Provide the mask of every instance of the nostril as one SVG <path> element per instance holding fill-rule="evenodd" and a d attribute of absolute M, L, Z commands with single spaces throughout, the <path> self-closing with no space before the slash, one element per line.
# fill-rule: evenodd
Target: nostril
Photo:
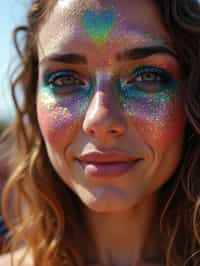
<path fill-rule="evenodd" d="M 89 128 L 88 133 L 90 136 L 94 136 L 95 134 L 95 130 L 91 129 L 90 130 Z"/>
<path fill-rule="evenodd" d="M 83 125 L 83 131 L 90 136 L 95 137 L 93 136 L 100 137 L 105 137 L 106 135 L 111 137 L 111 136 L 115 137 L 123 135 L 126 129 L 126 126 L 125 121 L 119 120 L 105 116 L 100 119 L 96 115 L 96 117 L 91 119 L 91 118 L 87 120 L 84 120 Z"/>
<path fill-rule="evenodd" d="M 89 128 L 91 129 L 87 129 L 87 134 L 93 137 L 96 136 L 105 135 L 116 136 L 121 135 L 121 132 L 119 128 L 119 130 L 117 129 L 107 129 L 102 126 L 103 127 L 100 127 L 95 129 Z"/>
<path fill-rule="evenodd" d="M 110 132 L 112 134 L 119 134 L 119 130 L 113 129 L 111 129 Z"/>

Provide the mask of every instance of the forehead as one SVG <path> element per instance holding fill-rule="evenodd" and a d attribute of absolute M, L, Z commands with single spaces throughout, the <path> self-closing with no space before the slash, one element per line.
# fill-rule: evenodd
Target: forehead
<path fill-rule="evenodd" d="M 156 43 L 170 46 L 171 40 L 161 22 L 161 19 L 155 6 L 152 0 L 125 0 L 121 1 L 115 0 L 58 0 L 52 12 L 41 27 L 39 34 L 39 41 L 38 45 L 40 59 L 45 53 L 45 56 L 58 50 L 66 49 L 71 52 L 79 51 L 81 53 L 96 50 L 102 51 L 109 50 L 111 46 L 112 50 L 129 48 L 130 45 L 134 47 L 141 46 L 150 46 Z M 94 41 L 96 33 L 97 36 L 100 32 L 105 35 L 109 30 L 109 33 L 106 39 L 105 45 L 101 45 L 101 50 Z M 91 24 L 93 32 L 96 26 L 97 32 L 92 33 L 90 28 Z M 113 46 L 113 43 L 117 44 Z"/>

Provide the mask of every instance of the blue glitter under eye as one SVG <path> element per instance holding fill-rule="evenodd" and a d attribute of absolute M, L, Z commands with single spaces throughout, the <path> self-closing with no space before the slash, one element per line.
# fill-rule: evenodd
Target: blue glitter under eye
<path fill-rule="evenodd" d="M 121 80 L 120 83 L 120 88 L 125 97 L 130 97 L 128 98 L 136 97 L 139 95 L 156 94 L 172 91 L 176 90 L 176 80 L 166 71 L 160 68 L 153 66 L 142 66 L 137 68 L 136 68 L 129 77 L 125 80 Z"/>
<path fill-rule="evenodd" d="M 69 70 L 59 70 L 61 71 L 47 72 L 44 75 L 44 77 L 42 87 L 43 89 L 47 90 L 52 93 L 57 94 L 65 94 L 78 92 L 81 90 L 88 91 L 90 86 L 89 87 L 89 82 L 86 81 L 80 78 L 78 74 L 76 72 Z"/>

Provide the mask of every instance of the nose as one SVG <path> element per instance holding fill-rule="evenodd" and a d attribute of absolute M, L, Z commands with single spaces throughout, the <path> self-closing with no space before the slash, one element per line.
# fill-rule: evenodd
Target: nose
<path fill-rule="evenodd" d="M 116 98 L 117 94 L 112 86 L 112 82 L 109 78 L 101 77 L 96 81 L 96 88 L 94 89 L 94 93 L 89 105 L 83 121 L 83 128 L 84 132 L 90 136 L 104 139 L 107 137 L 115 137 L 123 135 L 126 129 L 126 119 L 123 110 L 117 97 Z"/>

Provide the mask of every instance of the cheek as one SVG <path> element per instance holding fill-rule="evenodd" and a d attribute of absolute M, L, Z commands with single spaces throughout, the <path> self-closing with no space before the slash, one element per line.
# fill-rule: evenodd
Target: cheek
<path fill-rule="evenodd" d="M 56 149 L 63 148 L 63 145 L 67 145 L 71 143 L 75 134 L 77 130 L 78 123 L 80 118 L 85 111 L 87 107 L 87 99 L 78 95 L 67 97 L 63 97 L 57 98 L 49 92 L 39 91 L 37 98 L 37 114 L 40 127 L 43 136 L 45 141 L 49 143 L 52 147 Z"/>
<path fill-rule="evenodd" d="M 167 99 L 156 100 L 152 98 L 147 100 L 146 98 L 141 101 L 135 102 L 126 106 L 127 111 L 129 114 L 134 125 L 143 137 L 144 141 L 152 146 L 158 146 L 162 149 L 176 142 L 180 142 L 184 133 L 184 129 L 186 124 L 186 118 L 182 102 L 178 101 L 179 97 L 175 96 Z"/>

